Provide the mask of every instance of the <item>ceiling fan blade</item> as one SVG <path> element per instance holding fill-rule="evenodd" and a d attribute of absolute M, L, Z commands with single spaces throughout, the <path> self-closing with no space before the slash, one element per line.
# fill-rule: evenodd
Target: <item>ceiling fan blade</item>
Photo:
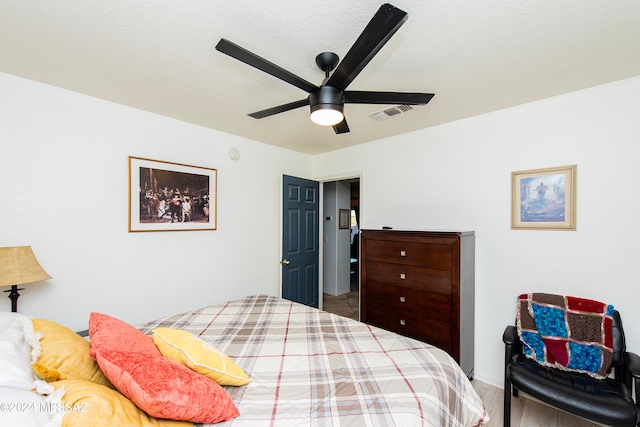
<path fill-rule="evenodd" d="M 249 114 L 248 115 L 254 118 L 259 119 L 263 118 L 280 113 L 292 110 L 301 107 L 309 105 L 309 98 L 297 101 L 263 110 Z"/>
<path fill-rule="evenodd" d="M 309 93 L 319 87 L 303 79 L 259 56 L 223 38 L 215 45 L 217 50 L 247 64 L 295 86 Z"/>
<path fill-rule="evenodd" d="M 425 105 L 433 98 L 434 94 L 399 92 L 387 92 L 365 91 L 344 91 L 344 103 L 369 104 L 391 104 L 414 105 Z"/>
<path fill-rule="evenodd" d="M 341 122 L 333 126 L 333 128 L 336 134 L 348 133 L 350 130 L 347 123 L 346 118 L 344 118 Z"/>
<path fill-rule="evenodd" d="M 383 4 L 373 17 L 331 76 L 326 84 L 344 90 L 378 52 L 408 18 L 407 13 L 389 4 Z"/>

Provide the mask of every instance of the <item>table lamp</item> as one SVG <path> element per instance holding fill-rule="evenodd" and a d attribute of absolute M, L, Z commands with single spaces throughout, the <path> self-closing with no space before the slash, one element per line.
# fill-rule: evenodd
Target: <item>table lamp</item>
<path fill-rule="evenodd" d="M 4 247 L 0 248 L 0 286 L 11 286 L 11 289 L 3 292 L 10 292 L 9 297 L 12 303 L 12 312 L 17 312 L 17 300 L 20 294 L 17 292 L 24 289 L 17 286 L 19 285 L 51 279 L 51 276 L 47 274 L 38 262 L 30 246 L 18 246 L 16 247 Z"/>

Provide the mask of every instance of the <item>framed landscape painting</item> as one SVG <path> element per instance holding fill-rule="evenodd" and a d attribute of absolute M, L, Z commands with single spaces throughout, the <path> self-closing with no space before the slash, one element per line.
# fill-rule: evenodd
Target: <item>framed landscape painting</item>
<path fill-rule="evenodd" d="M 217 169 L 207 168 L 129 156 L 129 232 L 208 230 L 215 230 L 217 209 L 216 197 L 217 187 Z"/>
<path fill-rule="evenodd" d="M 512 229 L 538 229 L 561 230 L 576 230 L 576 165 L 512 172 Z"/>

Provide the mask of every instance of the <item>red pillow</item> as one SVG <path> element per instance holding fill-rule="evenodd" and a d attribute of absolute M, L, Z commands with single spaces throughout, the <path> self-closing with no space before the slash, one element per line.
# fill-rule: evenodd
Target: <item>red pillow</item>
<path fill-rule="evenodd" d="M 235 418 L 239 413 L 233 402 L 224 389 L 214 381 L 189 369 L 183 365 L 166 358 L 145 353 L 104 349 L 95 354 L 98 364 L 106 376 L 118 390 L 132 401 L 141 409 L 153 417 L 187 421 L 197 423 L 211 424 Z"/>
<path fill-rule="evenodd" d="M 161 354 L 151 338 L 136 328 L 116 318 L 101 313 L 91 312 L 89 319 L 89 334 L 91 346 L 90 355 L 95 358 L 95 353 L 104 350 L 121 350 L 160 356 Z"/>

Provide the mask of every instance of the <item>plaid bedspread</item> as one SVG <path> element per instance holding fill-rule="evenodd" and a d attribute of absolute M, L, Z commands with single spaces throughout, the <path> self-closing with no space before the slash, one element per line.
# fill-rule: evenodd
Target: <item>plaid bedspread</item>
<path fill-rule="evenodd" d="M 427 344 L 349 319 L 271 296 L 257 295 L 164 318 L 137 326 L 148 335 L 156 326 L 187 330 L 221 349 L 251 376 L 251 383 L 241 387 L 225 387 L 240 412 L 240 417 L 216 425 L 221 427 L 292 426 L 474 426 L 486 423 L 489 418 L 482 402 L 460 368 L 447 353 Z"/>

